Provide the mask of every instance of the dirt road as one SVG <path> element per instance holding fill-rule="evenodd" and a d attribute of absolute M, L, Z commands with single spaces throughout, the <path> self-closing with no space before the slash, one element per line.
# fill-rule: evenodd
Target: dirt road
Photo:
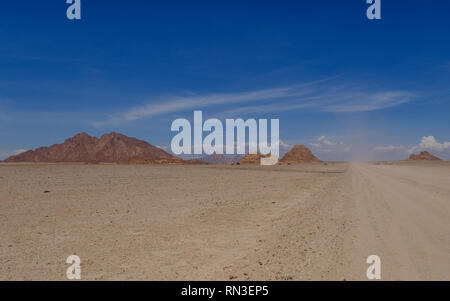
<path fill-rule="evenodd" d="M 356 221 L 354 226 L 355 234 L 353 242 L 353 250 L 349 252 L 351 258 L 360 258 L 373 254 L 377 255 L 381 258 L 382 274 L 382 280 L 450 280 L 450 166 L 445 166 L 421 164 L 417 165 L 388 165 L 352 164 L 349 170 L 352 181 L 352 198 L 355 205 L 354 214 Z M 368 266 L 351 260 L 348 272 L 352 279 L 359 279 Z"/>

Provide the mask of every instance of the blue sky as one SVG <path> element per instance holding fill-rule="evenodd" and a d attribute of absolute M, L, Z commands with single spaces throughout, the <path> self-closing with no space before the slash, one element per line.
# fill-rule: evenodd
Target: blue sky
<path fill-rule="evenodd" d="M 0 6 L 0 157 L 19 151 L 59 143 L 81 131 L 98 136 L 106 132 L 116 131 L 145 140 L 157 146 L 168 146 L 174 134 L 170 130 L 171 122 L 178 117 L 192 119 L 194 110 L 203 110 L 205 118 L 280 118 L 280 136 L 286 145 L 305 144 L 322 158 L 329 160 L 366 159 L 398 159 L 406 156 L 408 152 L 427 149 L 444 158 L 450 159 L 450 3 L 446 1 L 416 1 L 382 0 L 382 20 L 367 20 L 365 0 L 273 1 L 122 1 L 82 0 L 82 21 L 71 21 L 66 18 L 65 0 L 7 1 Z"/>

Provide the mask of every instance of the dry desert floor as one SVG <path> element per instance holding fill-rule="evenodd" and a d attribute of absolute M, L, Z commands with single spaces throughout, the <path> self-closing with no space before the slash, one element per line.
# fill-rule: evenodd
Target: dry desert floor
<path fill-rule="evenodd" d="M 418 162 L 386 163 L 374 164 L 340 163 L 269 166 L 225 166 L 217 165 L 161 166 L 46 164 L 0 164 L 0 280 L 66 280 L 67 256 L 75 254 L 81 257 L 82 280 L 366 280 L 367 256 L 378 255 L 381 259 L 382 280 L 450 280 L 450 164 L 446 162 L 428 163 Z"/>

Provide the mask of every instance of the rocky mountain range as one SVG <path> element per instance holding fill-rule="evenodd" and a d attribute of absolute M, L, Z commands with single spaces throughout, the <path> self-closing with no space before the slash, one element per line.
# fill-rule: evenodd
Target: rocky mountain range
<path fill-rule="evenodd" d="M 213 164 L 229 164 L 237 162 L 241 164 L 254 163 L 260 163 L 260 158 L 265 157 L 260 154 L 249 154 L 242 156 L 229 157 L 222 154 L 214 154 L 193 160 L 184 160 L 169 153 L 142 140 L 126 136 L 122 134 L 112 132 L 104 135 L 99 138 L 91 136 L 86 133 L 80 133 L 70 138 L 66 139 L 63 143 L 24 152 L 7 158 L 4 162 L 67 163 L 112 163 L 135 164 L 202 164 L 206 163 Z M 302 145 L 297 145 L 292 148 L 279 162 L 322 162 L 314 156 L 309 149 Z M 419 156 L 428 158 L 435 157 L 426 152 L 422 152 Z"/>
<path fill-rule="evenodd" d="M 183 160 L 167 153 L 167 152 L 144 141 L 113 132 L 114 133 L 105 134 L 100 138 L 93 137 L 85 133 L 78 134 L 68 139 L 63 143 L 53 145 L 49 147 L 41 147 L 35 150 L 31 150 L 8 158 L 4 162 L 43 162 L 50 163 L 67 162 L 90 163 L 124 163 L 145 164 L 154 163 L 158 164 L 163 163 L 176 163 L 181 164 Z"/>

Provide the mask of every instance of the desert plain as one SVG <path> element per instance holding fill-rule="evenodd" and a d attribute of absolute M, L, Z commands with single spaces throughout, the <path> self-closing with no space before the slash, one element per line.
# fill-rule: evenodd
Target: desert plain
<path fill-rule="evenodd" d="M 67 256 L 75 254 L 81 258 L 82 280 L 366 280 L 367 257 L 374 254 L 380 256 L 382 280 L 450 280 L 450 162 L 408 162 L 367 163 L 312 163 L 271 166 L 249 165 L 138 165 L 116 164 L 53 164 L 5 163 L 0 165 L 0 280 L 66 280 Z"/>

